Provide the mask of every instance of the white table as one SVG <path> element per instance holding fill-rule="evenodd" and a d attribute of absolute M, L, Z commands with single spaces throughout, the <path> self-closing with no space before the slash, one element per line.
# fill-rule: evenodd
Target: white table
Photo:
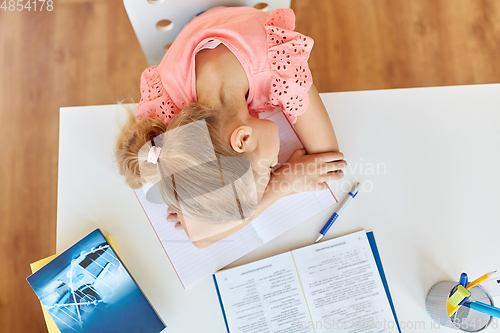
<path fill-rule="evenodd" d="M 355 176 L 364 182 L 365 188 L 328 233 L 326 239 L 363 229 L 373 229 L 403 332 L 434 332 L 424 304 L 426 293 L 434 283 L 444 280 L 457 280 L 462 271 L 468 272 L 471 279 L 498 268 L 500 264 L 498 251 L 500 204 L 500 84 L 352 92 L 321 94 L 330 114 L 341 149 L 350 165 L 346 173 L 347 181 Z M 63 251 L 95 228 L 114 235 L 120 255 L 138 283 L 167 325 L 167 332 L 225 332 L 225 326 L 212 280 L 208 278 L 188 290 L 183 289 L 133 192 L 125 185 L 112 160 L 112 145 L 117 129 L 116 105 L 61 108 L 60 122 L 57 251 Z M 333 208 L 320 214 L 232 264 L 236 266 L 311 244 L 325 221 L 332 212 Z M 416 330 L 403 328 L 419 322 L 426 326 Z"/>

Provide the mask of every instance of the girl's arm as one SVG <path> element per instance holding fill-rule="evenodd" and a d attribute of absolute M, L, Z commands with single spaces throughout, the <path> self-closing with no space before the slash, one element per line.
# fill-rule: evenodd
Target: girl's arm
<path fill-rule="evenodd" d="M 308 92 L 309 100 L 309 104 L 308 109 L 304 113 L 297 117 L 297 120 L 294 126 L 308 154 L 320 153 L 324 152 L 339 151 L 338 144 L 332 124 L 326 109 L 314 84 L 312 84 Z"/>

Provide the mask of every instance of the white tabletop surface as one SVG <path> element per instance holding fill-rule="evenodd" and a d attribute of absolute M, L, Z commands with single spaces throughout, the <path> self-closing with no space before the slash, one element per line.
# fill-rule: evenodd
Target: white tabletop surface
<path fill-rule="evenodd" d="M 327 239 L 363 229 L 373 229 L 398 317 L 404 332 L 435 332 L 425 308 L 425 294 L 434 283 L 444 280 L 457 280 L 462 271 L 468 272 L 471 279 L 500 267 L 498 244 L 500 232 L 500 101 L 500 84 L 406 89 L 321 94 L 335 128 L 340 148 L 349 164 L 344 180 L 339 181 L 339 187 L 355 177 L 363 182 L 362 191 L 338 220 L 327 235 Z M 183 288 L 134 194 L 125 184 L 113 161 L 112 148 L 120 117 L 115 105 L 62 108 L 60 116 L 57 241 L 57 252 L 64 250 L 96 228 L 115 237 L 120 256 L 167 326 L 166 332 L 225 332 L 225 325 L 212 279 L 208 278 L 187 290 Z M 332 207 L 230 265 L 235 266 L 254 261 L 313 243 L 324 223 L 332 212 Z M 417 330 L 406 328 L 417 322 L 424 326 Z M 490 327 L 484 332 L 497 331 Z"/>

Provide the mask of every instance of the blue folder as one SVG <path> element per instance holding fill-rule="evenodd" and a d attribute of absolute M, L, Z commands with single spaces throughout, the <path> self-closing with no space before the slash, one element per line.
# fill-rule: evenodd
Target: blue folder
<path fill-rule="evenodd" d="M 384 287 L 395 321 L 399 332 L 401 333 L 400 325 L 398 321 L 395 309 L 389 289 L 389 288 L 380 257 L 373 232 L 371 230 L 367 232 L 367 236 L 377 267 Z"/>
<path fill-rule="evenodd" d="M 395 309 L 389 289 L 388 285 L 380 257 L 373 232 L 371 230 L 366 233 L 373 255 L 381 278 L 388 300 L 399 332 L 401 333 L 400 326 L 397 317 Z M 222 311 L 226 327 L 228 333 L 230 332 L 223 304 L 219 290 L 215 274 L 213 274 L 213 278 L 221 309 Z"/>

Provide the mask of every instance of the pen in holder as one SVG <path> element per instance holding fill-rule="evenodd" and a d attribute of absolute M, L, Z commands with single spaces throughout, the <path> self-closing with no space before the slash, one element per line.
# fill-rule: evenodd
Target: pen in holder
<path fill-rule="evenodd" d="M 448 299 L 452 291 L 457 286 L 457 282 L 448 281 L 444 281 L 435 284 L 429 291 L 426 298 L 426 305 L 427 311 L 431 318 L 442 326 L 453 328 L 465 332 L 478 332 L 483 330 L 488 327 L 492 320 L 491 316 L 480 312 L 474 311 L 465 306 L 461 306 L 455 313 L 449 316 L 447 307 Z M 492 298 L 482 286 L 478 285 L 469 289 L 471 295 L 468 300 L 470 302 L 478 301 L 490 305 L 494 305 Z"/>

